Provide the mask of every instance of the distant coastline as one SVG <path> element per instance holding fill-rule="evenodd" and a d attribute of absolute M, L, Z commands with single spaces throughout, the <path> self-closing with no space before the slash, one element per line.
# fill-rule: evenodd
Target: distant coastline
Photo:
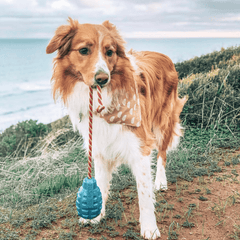
<path fill-rule="evenodd" d="M 65 116 L 67 113 L 66 109 L 59 103 L 55 104 L 52 98 L 50 80 L 52 75 L 53 59 L 55 55 L 46 55 L 45 49 L 50 39 L 0 39 L 0 45 L 1 49 L 0 56 L 0 82 L 1 86 L 0 91 L 0 132 L 12 125 L 25 120 L 32 119 L 45 124 L 52 122 Z M 133 49 L 137 51 L 143 50 L 160 52 L 170 57 L 175 63 L 190 59 L 195 56 L 199 56 L 226 48 L 232 46 L 238 46 L 240 43 L 240 38 L 204 38 L 158 39 L 137 39 L 126 39 L 126 50 Z"/>

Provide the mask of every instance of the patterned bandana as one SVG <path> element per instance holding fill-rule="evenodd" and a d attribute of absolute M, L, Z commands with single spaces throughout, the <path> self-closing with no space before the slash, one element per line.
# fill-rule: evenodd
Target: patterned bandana
<path fill-rule="evenodd" d="M 96 113 L 98 116 L 104 119 L 110 124 L 120 124 L 135 127 L 140 127 L 141 125 L 141 113 L 140 102 L 138 93 L 137 88 L 135 82 L 135 87 L 131 87 L 131 91 L 126 93 L 127 92 L 122 92 L 114 95 L 113 99 L 113 103 L 112 106 L 107 113 L 103 113 L 104 111 L 100 113 Z"/>

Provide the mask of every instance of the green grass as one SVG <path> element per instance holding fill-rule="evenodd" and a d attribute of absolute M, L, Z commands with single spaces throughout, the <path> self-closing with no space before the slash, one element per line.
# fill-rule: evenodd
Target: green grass
<path fill-rule="evenodd" d="M 35 157 L 29 157 L 21 159 L 11 159 L 7 158 L 5 161 L 1 162 L 1 168 L 0 173 L 4 179 L 0 183 L 0 204 L 5 207 L 21 207 L 39 203 L 43 199 L 57 195 L 61 197 L 64 192 L 65 195 L 77 190 L 81 184 L 83 179 L 86 174 L 86 169 L 87 159 L 84 151 L 82 147 L 82 139 L 80 138 L 75 141 L 75 137 L 63 146 L 60 151 L 51 147 L 39 156 Z"/>
<path fill-rule="evenodd" d="M 13 156 L 23 156 L 31 150 L 37 144 L 38 140 L 42 137 L 46 136 L 47 133 L 50 132 L 50 128 L 48 126 L 41 123 L 37 124 L 37 121 L 29 120 L 30 121 L 25 121 L 21 122 L 14 126 L 14 125 L 5 130 L 0 136 L 0 157 L 5 157 L 13 154 Z M 19 146 L 23 146 L 24 144 L 24 148 L 19 148 Z"/>
<path fill-rule="evenodd" d="M 86 155 L 82 147 L 82 139 L 80 138 L 76 141 L 70 141 L 63 146 L 61 151 L 50 148 L 46 153 L 38 157 L 31 157 L 19 160 L 5 161 L 1 163 L 1 173 L 3 180 L 0 184 L 0 206 L 4 207 L 5 211 L 0 214 L 0 223 L 10 222 L 15 228 L 19 227 L 26 222 L 26 219 L 32 220 L 31 227 L 33 231 L 28 236 L 32 236 L 40 231 L 43 227 L 47 227 L 58 218 L 62 216 L 71 215 L 77 222 L 77 215 L 74 202 L 77 191 L 86 175 L 87 163 Z M 221 171 L 217 164 L 219 160 L 212 157 L 211 152 L 215 149 L 214 142 L 208 144 L 211 140 L 213 135 L 215 135 L 215 139 L 222 138 L 222 132 L 214 130 L 214 134 L 206 130 L 190 128 L 186 127 L 185 132 L 186 138 L 182 138 L 178 151 L 169 152 L 166 171 L 167 177 L 169 182 L 177 182 L 179 178 L 192 181 L 194 177 L 206 175 L 211 176 L 216 172 Z M 128 187 L 133 190 L 132 195 L 124 196 L 126 203 L 130 204 L 137 198 L 135 180 L 127 166 L 122 165 L 117 172 L 113 174 L 110 199 L 115 200 L 114 204 L 108 203 L 106 211 L 107 219 L 111 219 L 117 224 L 125 219 L 123 203 L 122 204 L 120 191 Z M 117 236 L 117 231 L 112 227 L 106 226 L 102 224 L 94 226 L 90 229 L 91 233 L 100 233 L 104 231 L 108 231 L 110 237 Z M 168 211 L 172 210 L 175 206 L 170 205 L 162 199 L 158 205 L 156 205 L 156 211 L 162 212 L 162 219 L 166 218 Z M 136 231 L 129 229 L 122 235 L 126 239 L 130 238 L 137 239 L 141 239 Z M 59 209 L 56 205 L 57 201 L 65 199 L 70 196 L 67 209 L 63 210 Z M 18 232 L 3 232 L 0 227 L 0 237 L 2 236 L 14 239 Z M 169 230 L 169 235 L 170 239 L 177 239 L 177 232 L 173 226 Z M 74 231 L 69 233 L 61 232 L 60 238 L 71 239 L 74 235 Z M 187 218 L 182 227 L 190 227 L 194 226 Z M 155 172 L 156 152 L 153 155 L 153 172 Z M 239 163 L 239 158 L 235 158 L 229 163 L 232 165 Z M 229 133 L 228 137 L 230 142 L 235 138 Z M 69 226 L 72 224 L 66 220 L 64 225 Z"/>

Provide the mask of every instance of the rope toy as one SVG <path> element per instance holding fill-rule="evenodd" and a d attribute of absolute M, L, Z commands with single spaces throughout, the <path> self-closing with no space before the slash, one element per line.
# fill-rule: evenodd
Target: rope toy
<path fill-rule="evenodd" d="M 77 196 L 76 205 L 78 213 L 79 216 L 85 219 L 92 219 L 96 217 L 100 214 L 102 207 L 102 196 L 99 188 L 94 177 L 92 177 L 92 141 L 93 109 L 93 91 L 92 87 L 89 87 L 89 141 L 88 164 L 88 177 L 87 177 L 83 180 L 83 184 L 79 189 Z M 99 105 L 97 109 L 98 114 L 99 113 L 105 108 L 102 103 L 101 91 L 101 87 L 97 84 L 97 89 L 98 101 Z"/>

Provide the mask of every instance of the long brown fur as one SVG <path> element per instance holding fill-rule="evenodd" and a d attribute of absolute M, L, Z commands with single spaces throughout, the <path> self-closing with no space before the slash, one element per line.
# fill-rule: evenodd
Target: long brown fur
<path fill-rule="evenodd" d="M 78 38 L 83 36 L 93 39 L 99 40 L 98 32 L 100 31 L 102 36 L 109 35 L 116 49 L 116 57 L 109 64 L 111 71 L 111 80 L 107 88 L 112 92 L 120 90 L 128 91 L 132 82 L 135 80 L 137 82 L 140 99 L 142 118 L 141 126 L 138 128 L 129 127 L 142 141 L 142 154 L 149 155 L 153 148 L 158 147 L 159 155 L 166 161 L 166 151 L 168 147 L 172 143 L 174 135 L 180 134 L 174 131 L 174 126 L 180 122 L 179 117 L 187 98 L 179 99 L 177 94 L 178 76 L 173 63 L 168 57 L 162 54 L 154 52 L 138 52 L 130 51 L 129 54 L 135 56 L 140 74 L 136 73 L 125 53 L 125 42 L 119 34 L 115 26 L 107 21 L 101 25 L 81 24 L 69 18 L 70 25 L 60 26 L 56 31 L 55 35 L 47 47 L 47 53 L 51 53 L 58 49 L 58 54 L 54 61 L 54 72 L 52 77 L 54 98 L 60 96 L 65 104 L 77 81 L 83 81 L 88 85 L 92 84 L 88 79 L 93 79 L 94 75 L 90 71 L 95 62 L 96 55 L 93 54 L 87 63 L 82 67 L 79 61 L 79 52 L 73 51 L 78 42 Z M 163 135 L 161 142 L 157 141 L 154 128 L 159 128 Z"/>
<path fill-rule="evenodd" d="M 158 144 L 158 150 L 162 152 L 163 159 L 166 161 L 166 151 L 168 147 L 172 142 L 173 136 L 178 134 L 174 130 L 175 124 L 180 122 L 179 116 L 186 101 L 186 98 L 180 99 L 178 97 L 177 91 L 178 79 L 178 75 L 172 62 L 167 56 L 156 52 L 150 52 L 146 51 L 142 52 L 130 52 L 136 59 L 142 75 L 136 79 L 138 79 L 139 93 L 141 94 L 141 100 L 142 110 L 144 113 L 145 119 L 143 119 L 147 136 L 151 136 L 153 132 L 154 126 L 158 126 L 163 134 L 163 140 L 161 144 Z M 147 156 L 150 153 L 154 145 L 150 145 L 151 141 L 149 140 L 145 147 Z M 137 135 L 141 136 L 140 132 L 141 130 L 135 129 Z"/>

